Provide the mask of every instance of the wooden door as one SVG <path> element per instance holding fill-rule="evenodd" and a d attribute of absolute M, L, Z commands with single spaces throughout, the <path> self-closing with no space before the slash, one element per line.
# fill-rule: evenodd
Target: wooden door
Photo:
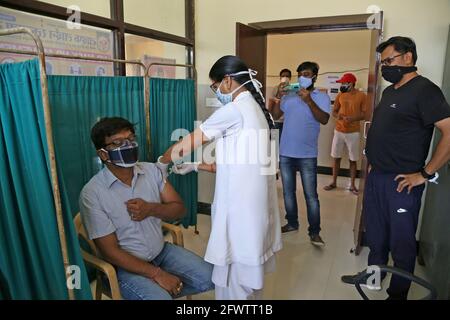
<path fill-rule="evenodd" d="M 265 92 L 266 74 L 267 41 L 266 32 L 241 23 L 236 23 L 236 56 L 240 57 L 247 65 L 250 68 L 257 71 L 258 73 L 256 77 L 261 83 L 263 87 L 262 91 Z"/>
<path fill-rule="evenodd" d="M 383 25 L 383 14 L 381 11 L 376 18 L 380 20 L 379 28 L 372 29 L 371 34 L 370 62 L 369 67 L 368 90 L 367 95 L 368 107 L 366 113 L 364 125 L 362 129 L 362 140 L 363 150 L 364 150 L 366 143 L 367 133 L 369 129 L 372 118 L 373 112 L 378 102 L 380 93 L 379 82 L 379 66 L 380 64 L 376 48 L 381 41 Z M 364 231 L 362 206 L 368 166 L 367 158 L 362 150 L 361 173 L 359 184 L 359 193 L 356 210 L 354 225 L 354 251 L 357 256 L 360 253 L 363 242 Z"/>

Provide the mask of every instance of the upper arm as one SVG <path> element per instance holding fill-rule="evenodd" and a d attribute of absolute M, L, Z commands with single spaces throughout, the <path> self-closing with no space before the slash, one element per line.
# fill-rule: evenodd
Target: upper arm
<path fill-rule="evenodd" d="M 160 170 L 159 171 L 156 167 L 151 171 L 154 175 L 154 178 L 158 187 L 158 190 L 160 195 L 161 203 L 180 202 L 182 203 L 183 201 L 179 195 L 170 183 L 169 181 L 164 179 Z"/>
<path fill-rule="evenodd" d="M 232 130 L 238 129 L 242 127 L 242 117 L 240 113 L 233 104 L 229 104 L 223 107 L 222 107 L 211 115 L 205 122 L 200 125 L 200 129 L 204 135 L 208 140 L 212 140 L 226 135 L 227 131 Z"/>
<path fill-rule="evenodd" d="M 450 135 L 450 117 L 449 117 L 435 123 L 435 126 L 442 132 L 443 136 L 445 136 L 449 137 Z"/>
<path fill-rule="evenodd" d="M 174 202 L 183 203 L 183 201 L 179 194 L 177 192 L 169 182 L 166 182 L 164 187 L 160 194 L 162 204 L 163 203 L 172 203 Z"/>

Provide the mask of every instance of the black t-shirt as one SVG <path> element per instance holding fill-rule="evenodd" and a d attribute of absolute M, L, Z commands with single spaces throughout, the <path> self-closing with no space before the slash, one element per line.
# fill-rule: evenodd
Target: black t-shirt
<path fill-rule="evenodd" d="M 405 174 L 419 172 L 424 166 L 429 150 L 435 123 L 446 118 L 450 117 L 450 107 L 439 87 L 425 77 L 417 76 L 404 85 L 397 89 L 392 85 L 385 89 L 380 102 L 374 112 L 372 124 L 368 133 L 366 151 L 369 163 L 375 168 L 388 173 Z"/>

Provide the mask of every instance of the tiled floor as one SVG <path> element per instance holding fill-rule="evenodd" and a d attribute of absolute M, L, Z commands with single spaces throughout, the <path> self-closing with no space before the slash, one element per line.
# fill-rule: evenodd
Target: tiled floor
<path fill-rule="evenodd" d="M 331 191 L 323 191 L 323 186 L 329 183 L 330 176 L 320 176 L 318 180 L 319 185 L 318 190 L 321 204 L 322 230 L 321 234 L 327 245 L 323 248 L 319 249 L 312 246 L 307 235 L 307 226 L 305 206 L 301 184 L 299 180 L 298 199 L 301 223 L 300 231 L 283 235 L 283 250 L 277 255 L 277 269 L 275 273 L 267 276 L 264 294 L 264 299 L 361 299 L 355 287 L 341 283 L 340 276 L 344 274 L 352 274 L 362 270 L 366 267 L 368 251 L 365 247 L 359 256 L 349 253 L 353 246 L 353 223 L 357 197 L 346 190 L 349 180 L 341 177 L 338 183 L 338 189 Z M 184 229 L 185 247 L 202 256 L 205 251 L 210 229 L 210 217 L 206 215 L 198 215 L 198 225 L 199 235 L 194 234 L 194 228 Z M 427 293 L 421 288 L 413 285 L 409 299 L 418 299 Z M 281 219 L 283 225 L 285 222 L 281 183 L 279 183 L 278 190 Z M 368 292 L 370 299 L 384 299 L 386 295 L 384 290 L 379 292 Z M 192 297 L 194 299 L 214 299 L 214 292 L 209 292 Z M 420 265 L 416 267 L 416 275 L 423 277 L 423 269 Z M 385 279 L 383 288 L 389 283 Z"/>

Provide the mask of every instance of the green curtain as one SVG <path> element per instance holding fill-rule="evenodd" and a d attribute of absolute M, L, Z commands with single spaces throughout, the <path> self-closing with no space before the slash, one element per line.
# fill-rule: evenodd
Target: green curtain
<path fill-rule="evenodd" d="M 196 119 L 195 92 L 195 85 L 193 80 L 151 78 L 150 83 L 150 105 L 151 149 L 152 161 L 156 161 L 158 156 L 165 151 L 181 137 L 194 130 L 194 123 Z M 196 173 L 192 173 L 182 176 L 173 174 L 169 176 L 169 180 L 182 198 L 188 210 L 186 215 L 181 222 L 185 228 L 197 224 L 197 217 L 198 181 Z M 192 155 L 182 160 L 187 161 L 193 161 Z"/>
<path fill-rule="evenodd" d="M 56 221 L 51 182 L 40 85 L 38 60 L 34 59 L 23 63 L 0 65 L 0 155 L 0 228 L 0 268 L 9 288 L 9 293 L 13 299 L 67 299 L 67 289 Z M 71 264 L 81 266 L 81 290 L 75 290 L 76 299 L 92 299 L 91 293 L 86 271 L 82 262 L 78 242 L 73 228 L 71 212 L 62 187 L 63 212 Z"/>
<path fill-rule="evenodd" d="M 147 150 L 145 139 L 144 84 L 142 77 L 102 77 L 80 76 L 48 76 L 48 83 L 49 98 L 52 111 L 52 121 L 55 140 L 55 147 L 61 169 L 67 196 L 73 216 L 79 211 L 78 201 L 80 192 L 84 185 L 101 169 L 102 165 L 97 156 L 90 137 L 90 132 L 93 125 L 102 117 L 118 116 L 123 117 L 136 124 L 136 132 L 140 149 L 140 160 L 147 160 Z"/>

